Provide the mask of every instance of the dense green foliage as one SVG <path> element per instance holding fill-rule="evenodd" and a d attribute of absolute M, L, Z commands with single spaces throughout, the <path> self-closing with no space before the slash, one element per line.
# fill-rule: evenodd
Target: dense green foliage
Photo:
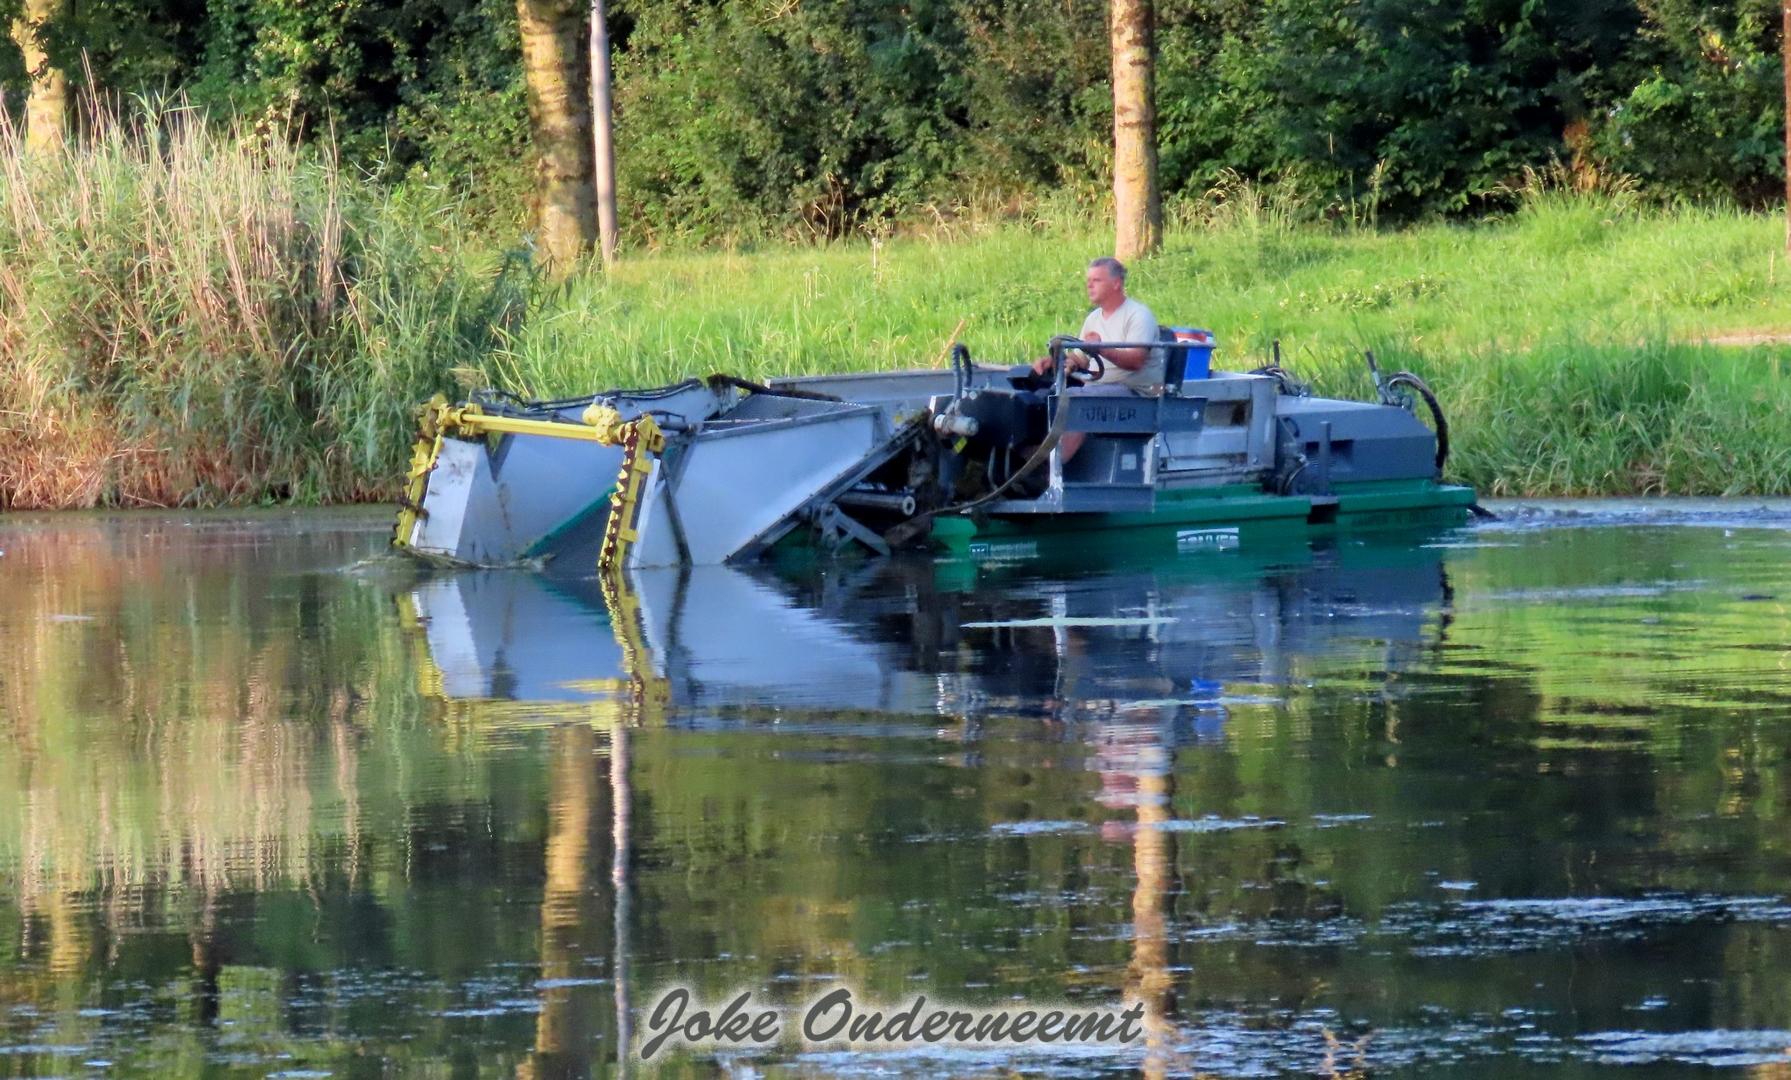
<path fill-rule="evenodd" d="M 1778 4 L 1756 0 L 1160 0 L 1158 92 L 1165 189 L 1197 197 L 1222 176 L 1296 177 L 1316 210 L 1381 218 L 1508 208 L 1523 168 L 1562 159 L 1584 179 L 1612 171 L 1640 177 L 1648 194 L 1763 202 L 1776 196 L 1782 161 Z M 619 0 L 612 13 L 624 223 L 635 242 L 834 236 L 895 224 L 993 212 L 1051 191 L 1094 197 L 1105 187 L 1110 118 L 1104 5 L 1097 0 L 921 0 L 896 8 L 861 0 Z M 471 202 L 479 227 L 509 242 L 527 219 L 526 123 L 513 0 L 147 0 L 84 0 L 47 33 L 54 57 L 80 78 L 83 52 L 100 87 L 118 93 L 179 88 L 206 111 L 332 135 L 348 161 L 377 179 L 446 189 Z M 18 89 L 23 72 L 10 45 L 0 60 L 0 80 Z"/>

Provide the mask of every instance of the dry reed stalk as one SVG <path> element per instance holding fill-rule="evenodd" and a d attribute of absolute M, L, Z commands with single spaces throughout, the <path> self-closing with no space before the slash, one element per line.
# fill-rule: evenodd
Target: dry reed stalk
<path fill-rule="evenodd" d="M 386 490 L 401 458 L 409 405 L 446 385 L 449 368 L 480 366 L 493 343 L 488 334 L 467 335 L 458 309 L 481 283 L 415 222 L 391 225 L 382 195 L 346 182 L 333 153 L 303 151 L 284 133 L 218 129 L 190 109 L 149 104 L 128 116 L 90 100 L 82 137 L 63 153 L 30 160 L 16 150 L 21 133 L 0 115 L 0 418 L 0 430 L 18 436 L 0 448 L 0 507 L 222 502 L 307 490 L 312 497 L 336 498 Z"/>

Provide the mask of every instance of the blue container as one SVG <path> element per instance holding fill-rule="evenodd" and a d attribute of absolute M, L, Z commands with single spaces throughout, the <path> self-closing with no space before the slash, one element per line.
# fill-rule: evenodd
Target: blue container
<path fill-rule="evenodd" d="M 1176 326 L 1169 329 L 1177 343 L 1192 343 L 1193 347 L 1170 349 L 1169 366 L 1172 372 L 1177 362 L 1177 354 L 1185 358 L 1180 380 L 1170 379 L 1171 382 L 1208 378 L 1210 374 L 1212 353 L 1216 345 L 1214 336 L 1210 330 Z"/>

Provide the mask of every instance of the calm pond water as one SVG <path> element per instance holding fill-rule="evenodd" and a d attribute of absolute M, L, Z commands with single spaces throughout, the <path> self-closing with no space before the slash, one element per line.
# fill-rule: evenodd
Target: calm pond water
<path fill-rule="evenodd" d="M 645 1002 L 675 982 L 715 999 L 736 988 L 791 1006 L 843 981 L 867 999 L 1146 1005 L 1147 1046 L 1069 1053 L 768 1051 L 675 1058 L 670 1073 L 761 1075 L 1434 1074 L 1672 1075 L 1702 1065 L 1791 1073 L 1791 516 L 1592 512 L 1370 543 L 1351 539 L 1136 563 L 1094 544 L 1059 565 L 902 562 L 783 573 L 712 570 L 645 577 L 614 628 L 596 585 L 510 573 L 422 575 L 384 556 L 386 517 L 370 513 L 13 517 L 0 532 L 0 1074 L 568 1075 L 615 1072 Z"/>

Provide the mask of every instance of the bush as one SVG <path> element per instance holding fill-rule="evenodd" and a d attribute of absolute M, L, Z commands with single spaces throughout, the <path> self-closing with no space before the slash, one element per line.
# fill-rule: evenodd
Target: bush
<path fill-rule="evenodd" d="M 1700 198 L 1732 198 L 1757 206 L 1778 200 L 1784 192 L 1783 92 L 1779 3 L 1753 0 L 1718 6 L 1676 0 L 1648 4 L 1648 22 L 1643 43 L 1651 67 L 1613 108 L 1599 133 L 1598 146 L 1616 167 L 1640 178 L 1659 191 Z"/>
<path fill-rule="evenodd" d="M 619 187 L 640 214 L 630 223 L 638 239 L 738 240 L 767 235 L 807 240 L 837 237 L 941 203 L 948 213 L 977 198 L 997 201 L 1065 183 L 1104 185 L 1110 114 L 1103 5 L 1087 0 L 1048 4 L 1035 0 L 921 0 L 898 13 L 868 0 L 822 0 L 813 4 L 681 2 L 627 8 L 634 22 L 616 67 Z"/>

